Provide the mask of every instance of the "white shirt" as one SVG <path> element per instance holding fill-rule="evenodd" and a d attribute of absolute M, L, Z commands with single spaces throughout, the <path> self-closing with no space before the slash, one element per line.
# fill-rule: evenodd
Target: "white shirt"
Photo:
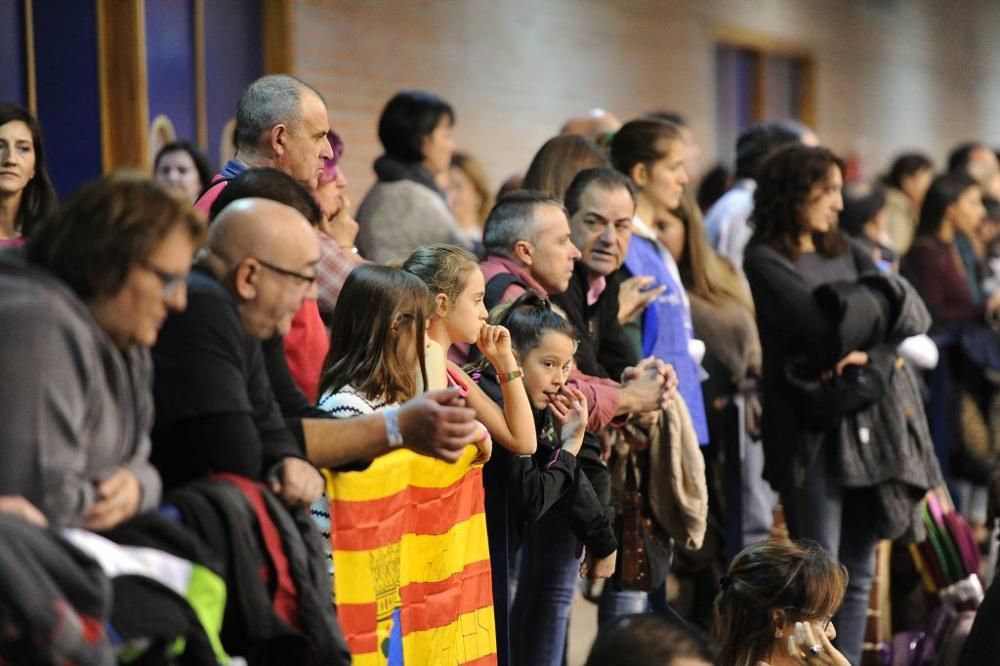
<path fill-rule="evenodd" d="M 749 219 L 753 211 L 756 182 L 750 179 L 744 179 L 739 181 L 710 208 L 705 217 L 704 226 L 709 242 L 719 254 L 730 260 L 737 269 L 742 270 L 744 250 L 752 235 Z"/>

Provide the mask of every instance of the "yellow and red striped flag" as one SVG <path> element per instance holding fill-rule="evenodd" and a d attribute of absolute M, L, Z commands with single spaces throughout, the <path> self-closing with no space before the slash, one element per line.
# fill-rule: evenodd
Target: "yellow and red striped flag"
<path fill-rule="evenodd" d="M 326 472 L 331 514 L 331 537 L 334 553 L 334 579 L 338 616 L 357 666 L 398 666 L 470 664 L 477 666 L 496 664 L 496 642 L 481 466 L 472 464 L 478 450 L 470 445 L 457 463 L 449 464 L 402 449 L 376 459 L 364 472 Z"/>

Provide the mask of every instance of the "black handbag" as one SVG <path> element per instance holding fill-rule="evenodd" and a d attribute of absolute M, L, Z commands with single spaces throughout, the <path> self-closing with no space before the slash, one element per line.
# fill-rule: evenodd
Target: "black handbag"
<path fill-rule="evenodd" d="M 842 417 L 859 411 L 877 402 L 885 391 L 886 382 L 883 375 L 873 362 L 863 365 L 847 365 L 840 374 L 827 378 L 809 377 L 800 372 L 795 364 L 787 362 L 784 367 L 784 378 L 803 419 L 811 429 L 824 429 L 836 425 Z"/>

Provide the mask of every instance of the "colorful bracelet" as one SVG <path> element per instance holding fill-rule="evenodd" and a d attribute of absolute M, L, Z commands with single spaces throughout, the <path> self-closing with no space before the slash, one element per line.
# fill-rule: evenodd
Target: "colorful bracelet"
<path fill-rule="evenodd" d="M 519 368 L 515 369 L 506 373 L 502 373 L 497 375 L 498 380 L 501 385 L 509 382 L 519 378 L 523 378 L 523 371 Z"/>

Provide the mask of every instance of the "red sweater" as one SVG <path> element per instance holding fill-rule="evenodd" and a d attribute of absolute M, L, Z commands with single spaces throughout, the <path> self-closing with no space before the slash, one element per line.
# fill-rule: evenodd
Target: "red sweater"
<path fill-rule="evenodd" d="M 285 356 L 292 376 L 298 386 L 313 404 L 318 400 L 318 388 L 323 366 L 330 345 L 327 331 L 320 317 L 317 301 L 313 299 L 306 299 L 293 319 L 291 329 L 284 339 Z"/>

